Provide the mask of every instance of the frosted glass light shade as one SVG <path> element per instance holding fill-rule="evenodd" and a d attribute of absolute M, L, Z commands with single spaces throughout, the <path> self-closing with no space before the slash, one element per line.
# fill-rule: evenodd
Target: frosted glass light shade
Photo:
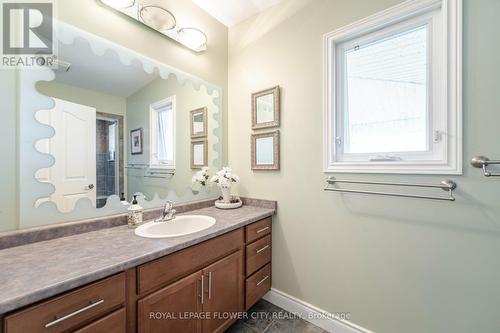
<path fill-rule="evenodd" d="M 141 8 L 139 15 L 143 23 L 156 30 L 161 32 L 166 31 L 173 29 L 176 25 L 176 20 L 173 14 L 169 11 L 161 7 L 150 5 L 148 5 Z"/>
<path fill-rule="evenodd" d="M 178 41 L 182 44 L 194 50 L 201 50 L 205 48 L 207 41 L 207 37 L 202 31 L 195 28 L 183 28 L 178 31 Z"/>
<path fill-rule="evenodd" d="M 111 7 L 118 9 L 128 8 L 133 6 L 135 4 L 135 0 L 101 0 L 102 2 Z"/>

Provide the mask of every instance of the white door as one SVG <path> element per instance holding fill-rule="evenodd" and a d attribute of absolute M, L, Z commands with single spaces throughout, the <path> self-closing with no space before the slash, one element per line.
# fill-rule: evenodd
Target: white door
<path fill-rule="evenodd" d="M 55 106 L 52 110 L 40 111 L 35 115 L 38 120 L 51 126 L 55 129 L 55 136 L 49 139 L 39 141 L 36 146 L 38 150 L 52 155 L 55 159 L 55 163 L 52 167 L 40 170 L 36 174 L 37 180 L 52 183 L 55 187 L 55 192 L 48 198 L 43 198 L 37 201 L 37 205 L 45 201 L 53 201 L 61 212 L 69 212 L 73 210 L 77 200 L 84 198 L 89 198 L 95 207 L 96 200 L 96 109 L 86 106 L 54 98 Z"/>

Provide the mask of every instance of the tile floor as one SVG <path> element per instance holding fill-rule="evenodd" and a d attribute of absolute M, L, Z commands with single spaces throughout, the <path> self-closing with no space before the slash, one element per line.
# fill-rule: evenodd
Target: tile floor
<path fill-rule="evenodd" d="M 225 332 L 228 333 L 290 333 L 294 332 L 303 333 L 328 333 L 320 328 L 264 300 L 261 300 L 248 311 L 246 318 L 239 320 Z"/>

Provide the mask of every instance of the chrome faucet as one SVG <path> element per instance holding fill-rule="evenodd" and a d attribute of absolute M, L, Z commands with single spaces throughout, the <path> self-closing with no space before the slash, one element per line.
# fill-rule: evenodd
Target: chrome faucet
<path fill-rule="evenodd" d="M 171 201 L 167 201 L 165 204 L 164 209 L 162 215 L 163 216 L 154 221 L 157 222 L 166 222 L 171 221 L 175 219 L 176 210 L 174 208 L 173 210 L 174 203 Z"/>

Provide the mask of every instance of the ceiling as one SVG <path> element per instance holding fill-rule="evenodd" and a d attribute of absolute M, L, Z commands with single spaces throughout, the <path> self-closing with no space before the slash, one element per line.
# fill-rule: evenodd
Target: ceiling
<path fill-rule="evenodd" d="M 157 73 L 147 74 L 139 63 L 133 63 L 130 65 L 123 64 L 119 59 L 116 53 L 109 51 L 100 56 L 95 54 L 87 42 L 81 39 L 76 39 L 73 44 L 68 45 L 60 43 L 58 50 L 58 55 L 61 60 L 71 63 L 71 66 L 68 72 L 56 71 L 56 81 L 86 89 L 92 90 L 116 96 L 127 97 L 138 91 L 158 77 Z"/>
<path fill-rule="evenodd" d="M 228 27 L 233 26 L 242 21 L 263 11 L 268 8 L 277 4 L 282 0 L 192 0 L 193 2 L 219 21 Z"/>

